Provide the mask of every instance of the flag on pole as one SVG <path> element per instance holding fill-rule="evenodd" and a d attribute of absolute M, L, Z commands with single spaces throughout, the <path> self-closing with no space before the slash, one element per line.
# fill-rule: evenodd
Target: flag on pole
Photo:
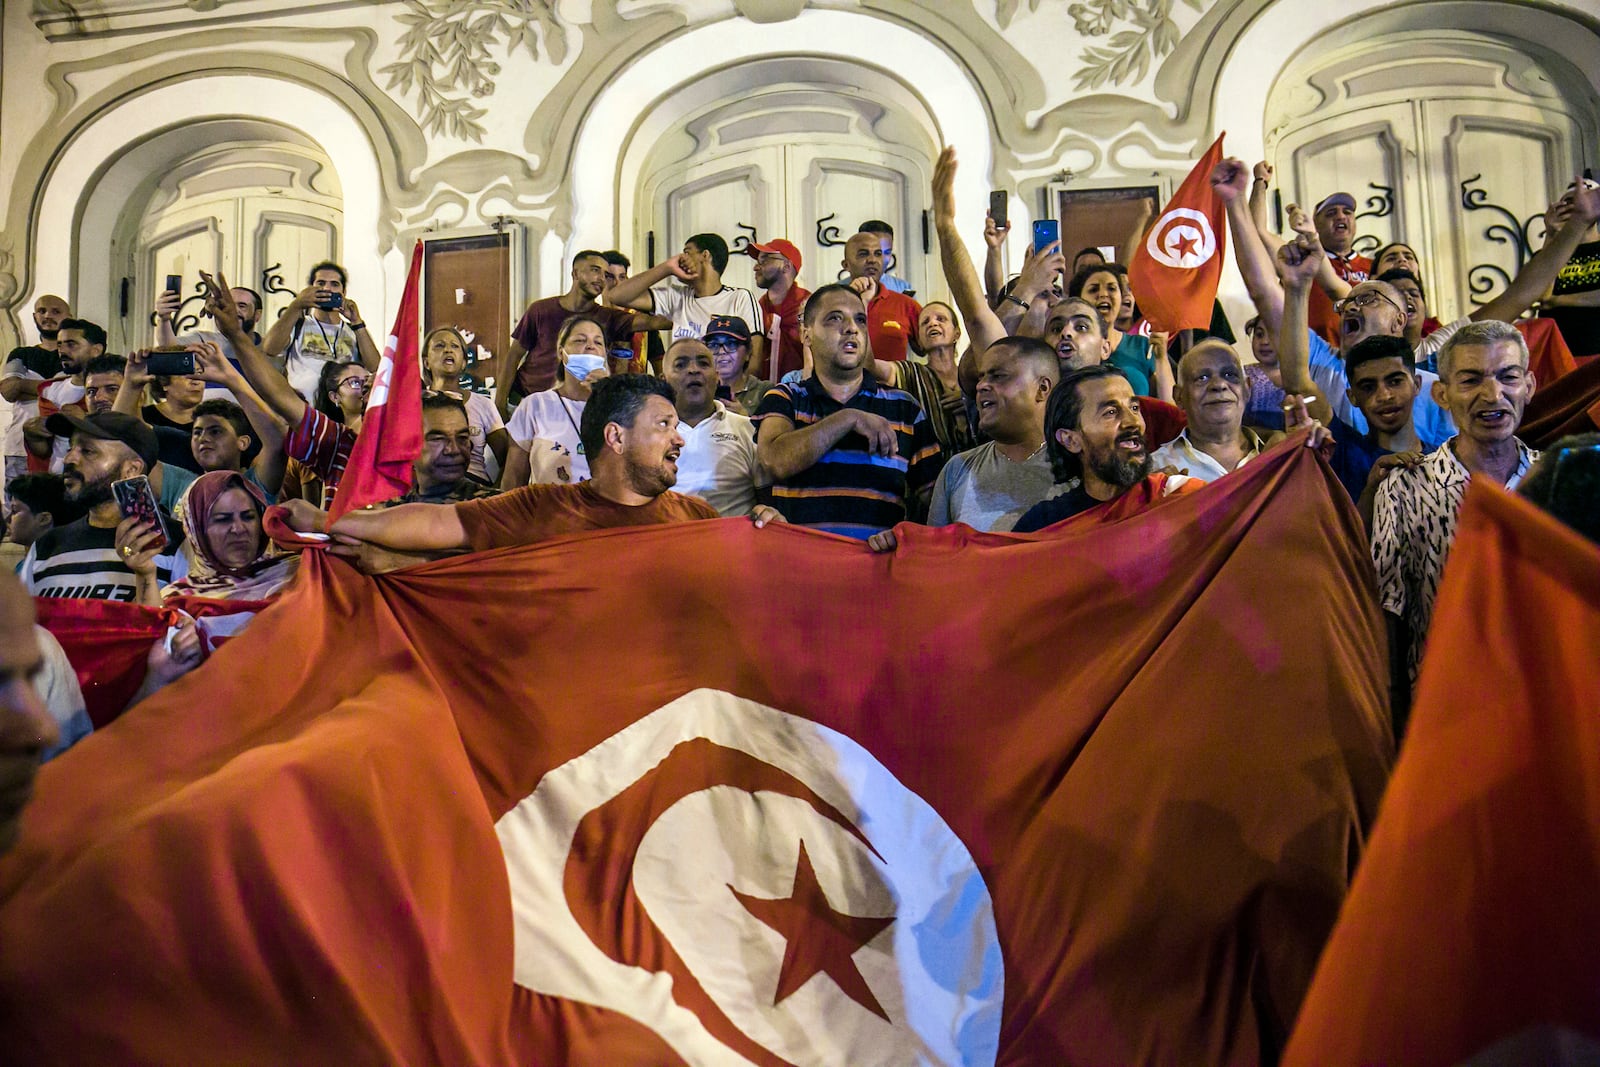
<path fill-rule="evenodd" d="M 1600 1049 L 1600 695 L 1600 548 L 1525 500 L 1474 478 L 1443 577 L 1405 745 L 1358 875 L 1312 985 L 1284 1061 L 1286 1067 L 1381 1064 L 1433 1067 L 1465 1065 L 1595 1063 Z"/>
<path fill-rule="evenodd" d="M 335 519 L 349 510 L 392 499 L 408 491 L 413 481 L 413 465 L 422 445 L 421 391 L 422 387 L 419 342 L 420 277 L 423 254 L 422 242 L 416 242 L 400 306 L 371 387 L 361 428 L 331 508 L 330 518 Z"/>
<path fill-rule="evenodd" d="M 1155 331 L 1174 332 L 1189 328 L 1209 327 L 1226 251 L 1225 207 L 1210 185 L 1210 174 L 1223 157 L 1223 133 L 1194 167 L 1137 248 L 1129 266 L 1129 283 L 1139 310 Z"/>
<path fill-rule="evenodd" d="M 974 1064 L 1248 1065 L 1275 1060 L 1373 819 L 1390 762 L 1383 632 L 1359 518 L 1323 463 L 1293 440 L 1217 484 L 1115 522 L 1088 515 L 1031 538 L 902 525 L 894 555 L 804 529 L 731 519 L 597 533 L 439 561 L 370 580 L 326 553 L 306 553 L 298 583 L 201 667 L 43 768 L 17 844 L 0 865 L 0 1049 L 26 1064 L 187 1063 L 207 1049 L 231 1064 L 637 1065 Z"/>

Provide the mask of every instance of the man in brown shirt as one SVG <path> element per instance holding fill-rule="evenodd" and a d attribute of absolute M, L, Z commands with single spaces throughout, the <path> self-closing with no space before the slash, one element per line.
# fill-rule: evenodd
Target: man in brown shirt
<path fill-rule="evenodd" d="M 676 428 L 679 422 L 671 386 L 651 376 L 630 374 L 607 377 L 596 382 L 580 420 L 580 437 L 590 463 L 591 479 L 582 483 L 525 486 L 490 498 L 449 505 L 407 504 L 380 511 L 351 511 L 336 521 L 328 532 L 345 544 L 365 544 L 400 553 L 440 553 L 465 550 L 477 551 L 523 545 L 590 530 L 718 518 L 717 512 L 704 501 L 670 491 L 677 480 L 677 460 L 684 443 Z M 769 508 L 758 508 L 753 516 L 757 526 L 783 519 Z"/>

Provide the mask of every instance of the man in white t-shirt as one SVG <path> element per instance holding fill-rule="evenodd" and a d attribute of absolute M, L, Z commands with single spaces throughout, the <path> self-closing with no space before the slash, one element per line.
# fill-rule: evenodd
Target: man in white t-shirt
<path fill-rule="evenodd" d="M 616 283 L 604 294 L 607 304 L 649 312 L 673 320 L 673 339 L 685 338 L 701 339 L 712 317 L 729 316 L 743 319 L 751 330 L 751 366 L 765 366 L 765 321 L 754 292 L 724 285 L 721 278 L 729 259 L 728 245 L 719 235 L 706 233 L 688 238 L 680 255 Z"/>
<path fill-rule="evenodd" d="M 269 329 L 260 347 L 268 356 L 282 356 L 288 381 L 309 404 L 315 405 L 321 371 L 327 362 L 349 363 L 359 360 L 368 371 L 376 375 L 381 355 L 355 302 L 346 298 L 347 273 L 340 265 L 326 261 L 313 267 L 308 275 L 308 284 Z"/>
<path fill-rule="evenodd" d="M 751 515 L 757 508 L 757 489 L 768 482 L 757 461 L 754 424 L 749 417 L 729 410 L 715 396 L 719 379 L 712 354 L 703 341 L 683 337 L 668 347 L 663 360 L 663 379 L 673 387 L 679 420 L 678 432 L 685 442 L 677 461 L 676 491 L 706 500 L 723 517 Z"/>

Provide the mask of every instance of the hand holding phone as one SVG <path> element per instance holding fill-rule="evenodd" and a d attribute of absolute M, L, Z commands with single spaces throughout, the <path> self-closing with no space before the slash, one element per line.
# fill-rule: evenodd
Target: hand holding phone
<path fill-rule="evenodd" d="M 126 542 L 120 547 L 123 558 L 138 557 L 153 547 L 157 551 L 163 551 L 170 546 L 171 540 L 162 517 L 158 499 L 147 477 L 142 475 L 112 483 L 113 496 L 126 521 L 131 526 L 146 525 L 151 526 L 159 537 L 159 541 L 152 545 L 135 546 Z M 121 532 L 124 528 L 119 526 L 119 541 Z"/>
<path fill-rule="evenodd" d="M 995 190 L 990 193 L 989 216 L 993 221 L 995 229 L 1003 231 L 1009 227 L 1008 213 L 1008 192 L 1004 190 Z"/>
<path fill-rule="evenodd" d="M 318 293 L 315 303 L 318 308 L 324 310 L 333 310 L 341 308 L 344 302 L 342 294 L 331 292 Z"/>
<path fill-rule="evenodd" d="M 162 347 L 151 350 L 145 365 L 146 372 L 153 377 L 185 377 L 194 375 L 196 367 L 194 354 L 185 347 Z"/>
<path fill-rule="evenodd" d="M 1033 222 L 1033 252 L 1038 253 L 1042 252 L 1051 245 L 1060 241 L 1059 221 L 1051 219 L 1043 219 Z"/>

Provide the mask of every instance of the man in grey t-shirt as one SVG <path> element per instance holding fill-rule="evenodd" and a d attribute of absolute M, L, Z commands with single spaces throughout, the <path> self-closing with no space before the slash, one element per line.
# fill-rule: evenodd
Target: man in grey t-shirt
<path fill-rule="evenodd" d="M 930 506 L 929 525 L 938 526 L 959 521 L 980 531 L 1009 532 L 1021 515 L 1045 498 L 1056 487 L 1044 441 L 1045 412 L 1049 395 L 1060 373 L 1055 350 L 1037 338 L 1007 337 L 992 343 L 979 358 L 979 378 L 976 390 L 979 429 L 989 440 L 950 459 L 936 481 Z"/>

